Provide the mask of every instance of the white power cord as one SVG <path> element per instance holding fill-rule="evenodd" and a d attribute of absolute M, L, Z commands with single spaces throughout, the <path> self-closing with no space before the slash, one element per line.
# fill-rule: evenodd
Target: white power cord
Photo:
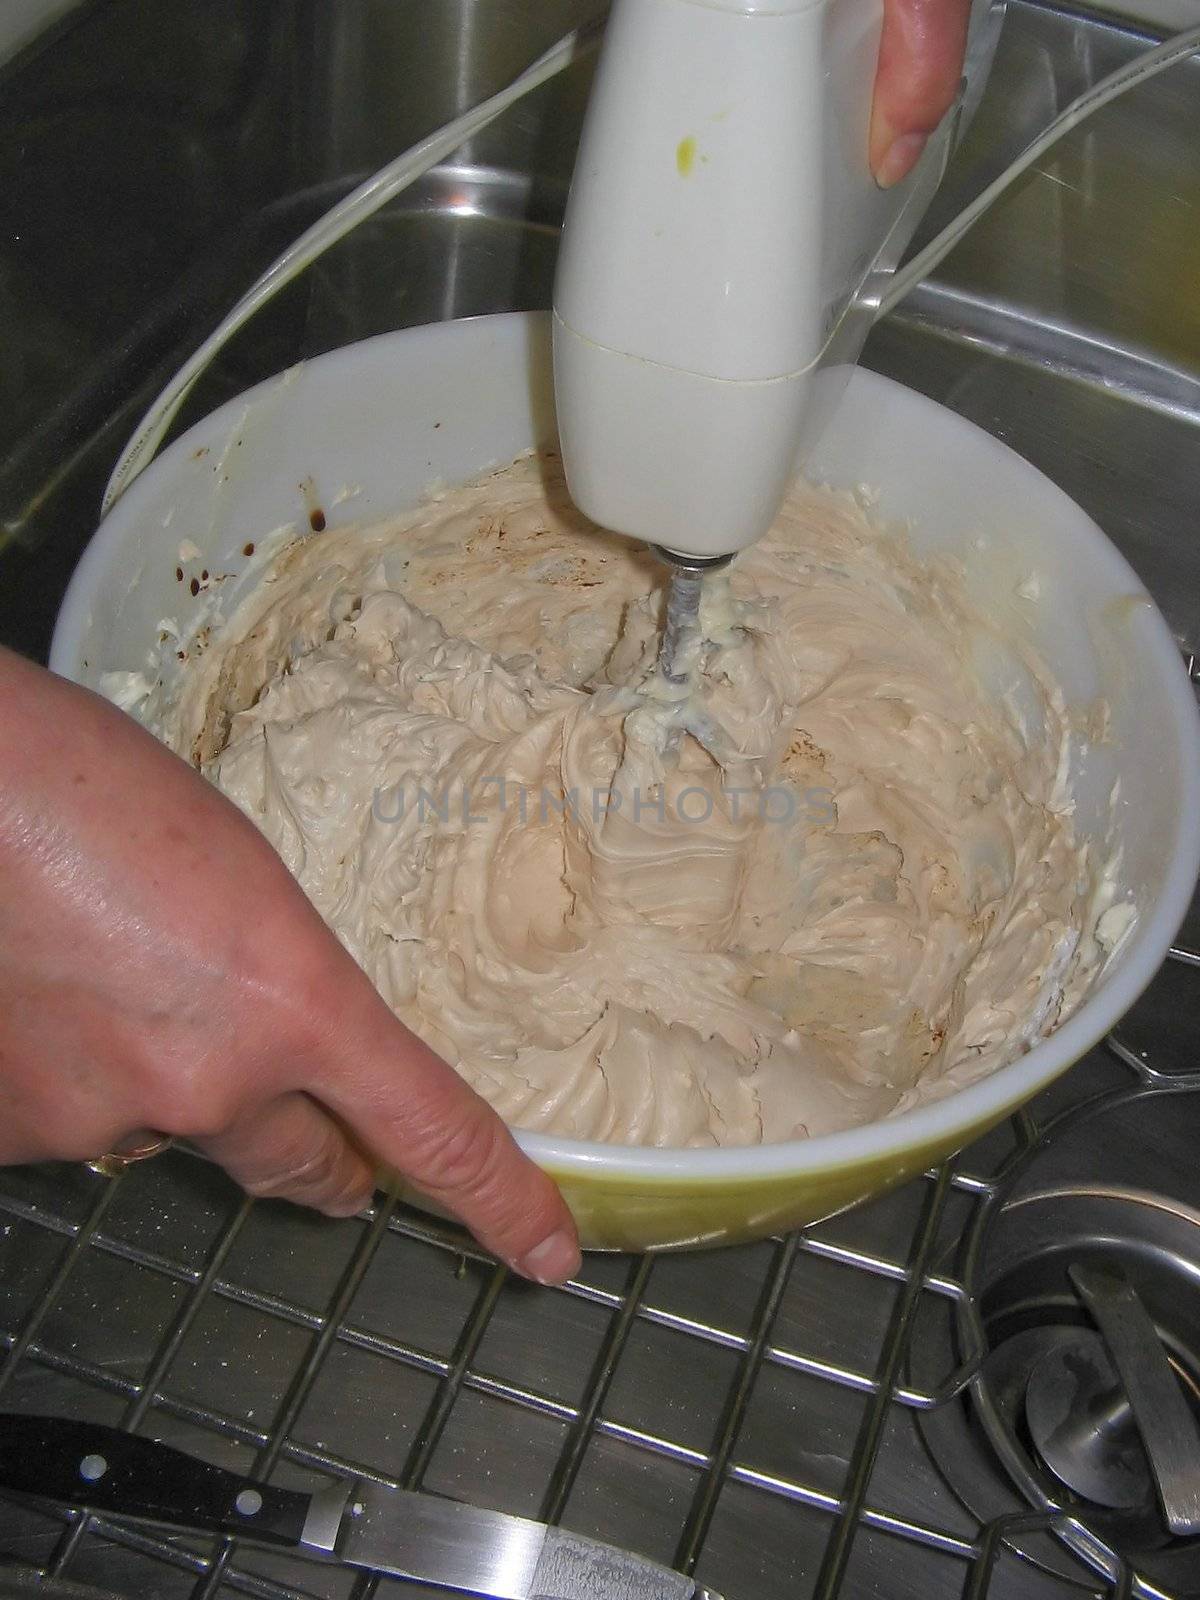
<path fill-rule="evenodd" d="M 256 281 L 164 389 L 142 419 L 115 466 L 103 496 L 102 514 L 106 514 L 153 458 L 178 411 L 198 379 L 227 342 L 268 301 L 330 247 L 519 100 L 595 48 L 600 36 L 602 18 L 566 35 L 505 88 L 430 135 L 366 180 L 301 235 Z M 1098 82 L 1058 115 L 995 180 L 893 278 L 876 316 L 888 314 L 944 257 L 981 215 L 1051 146 L 1112 100 L 1200 49 L 1199 26 L 1176 34 Z"/>
<path fill-rule="evenodd" d="M 1020 155 L 928 244 L 894 275 L 886 293 L 882 296 L 877 316 L 886 315 L 922 280 L 931 273 L 967 231 L 1009 186 L 1052 146 L 1084 120 L 1128 90 L 1140 84 L 1200 49 L 1200 26 L 1176 34 L 1117 69 L 1079 96 L 1027 145 Z"/>
<path fill-rule="evenodd" d="M 108 482 L 102 501 L 102 515 L 107 513 L 155 455 L 176 414 L 199 378 L 228 341 L 275 295 L 333 245 L 522 98 L 594 49 L 600 40 L 601 17 L 565 35 L 506 87 L 434 132 L 371 176 L 317 221 L 267 268 L 166 386 L 142 418 L 118 460 Z"/>

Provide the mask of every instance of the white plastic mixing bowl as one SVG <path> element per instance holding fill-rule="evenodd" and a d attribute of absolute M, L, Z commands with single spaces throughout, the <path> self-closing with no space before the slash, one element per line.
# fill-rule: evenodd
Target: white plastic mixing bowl
<path fill-rule="evenodd" d="M 1120 880 L 1137 907 L 1137 924 L 1082 1005 L 1047 1040 L 985 1079 L 937 1103 L 868 1126 L 805 1141 L 725 1150 L 634 1149 L 524 1133 L 520 1142 L 561 1183 L 589 1245 L 637 1249 L 728 1241 L 812 1221 L 915 1174 L 970 1141 L 1057 1077 L 1111 1028 L 1154 975 L 1187 908 L 1200 858 L 1200 744 L 1196 707 L 1176 643 L 1137 577 L 1093 522 L 1037 470 L 969 422 L 880 376 L 858 370 L 811 466 L 811 476 L 838 486 L 871 486 L 883 517 L 911 519 L 916 550 L 961 555 L 976 592 L 1014 627 L 1026 627 L 1074 704 L 1084 709 L 1102 699 L 1110 706 L 1110 738 L 1088 750 L 1075 781 L 1080 829 L 1121 846 Z M 176 579 L 181 547 L 199 552 L 187 569 L 221 574 L 228 610 L 248 581 L 244 548 L 286 523 L 307 534 L 313 521 L 337 526 L 408 509 L 434 484 L 463 482 L 555 436 L 547 323 L 542 316 L 514 314 L 432 326 L 372 339 L 302 365 L 226 405 L 172 445 L 129 490 L 95 534 L 73 579 L 54 636 L 51 665 L 71 678 L 96 687 L 105 671 L 142 667 L 163 617 L 188 626 L 211 601 Z"/>

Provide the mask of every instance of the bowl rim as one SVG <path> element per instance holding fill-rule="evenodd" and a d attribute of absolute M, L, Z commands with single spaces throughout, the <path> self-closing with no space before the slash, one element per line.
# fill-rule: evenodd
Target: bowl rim
<path fill-rule="evenodd" d="M 923 1106 L 860 1126 L 807 1139 L 715 1149 L 659 1148 L 595 1142 L 514 1128 L 516 1142 L 534 1160 L 563 1178 L 616 1179 L 669 1187 L 758 1184 L 896 1162 L 907 1153 L 952 1144 L 995 1122 L 1053 1080 L 1102 1039 L 1151 982 L 1188 910 L 1200 865 L 1200 714 L 1178 644 L 1143 582 L 1094 520 L 1052 480 L 1003 442 L 945 406 L 881 374 L 857 366 L 850 384 L 891 393 L 897 403 L 926 413 L 948 439 L 985 440 L 1081 524 L 1112 584 L 1151 602 L 1138 610 L 1139 643 L 1157 672 L 1164 693 L 1158 711 L 1178 752 L 1180 798 L 1163 890 L 1150 912 L 1139 915 L 1124 947 L 1096 989 L 1064 1024 L 1021 1056 L 973 1084 Z M 508 312 L 460 319 L 379 334 L 298 363 L 224 403 L 177 438 L 130 487 L 96 529 L 74 571 L 56 619 L 49 658 L 51 669 L 68 678 L 76 677 L 94 573 L 102 571 L 110 547 L 161 473 L 193 450 L 198 440 L 241 413 L 250 397 L 288 381 L 321 381 L 358 372 L 365 357 L 397 345 L 442 344 L 448 339 L 519 341 L 549 319 L 546 312 Z"/>

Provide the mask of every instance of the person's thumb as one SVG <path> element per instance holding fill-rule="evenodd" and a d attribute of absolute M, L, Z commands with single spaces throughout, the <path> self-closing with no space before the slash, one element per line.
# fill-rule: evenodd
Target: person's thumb
<path fill-rule="evenodd" d="M 383 1164 L 395 1170 L 419 1192 L 460 1219 L 483 1245 L 522 1275 L 542 1283 L 561 1283 L 578 1271 L 581 1259 L 574 1221 L 553 1181 L 522 1153 L 499 1116 L 439 1057 L 388 1013 L 372 1041 L 373 1049 L 349 1061 L 344 1054 L 331 1081 L 309 1087 Z"/>
<path fill-rule="evenodd" d="M 961 80 L 969 17 L 969 0 L 884 0 L 884 21 L 875 83 L 869 142 L 870 168 L 880 186 L 886 188 L 901 180 L 915 166 L 928 139 L 952 104 Z"/>

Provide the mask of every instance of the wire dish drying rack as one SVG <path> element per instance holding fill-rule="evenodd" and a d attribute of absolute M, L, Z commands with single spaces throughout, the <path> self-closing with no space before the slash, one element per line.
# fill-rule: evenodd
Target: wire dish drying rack
<path fill-rule="evenodd" d="M 875 1202 L 803 1232 L 710 1254 L 651 1257 L 593 1256 L 565 1289 L 540 1289 L 515 1281 L 457 1231 L 389 1199 L 353 1220 L 334 1223 L 280 1203 L 249 1202 L 209 1163 L 182 1149 L 108 1180 L 73 1166 L 0 1172 L 0 1409 L 52 1412 L 118 1424 L 291 1487 L 316 1487 L 330 1475 L 353 1474 L 547 1519 L 634 1548 L 695 1574 L 732 1600 L 960 1594 L 969 1600 L 1137 1592 L 1133 1573 L 1117 1569 L 1108 1586 L 1081 1565 L 1078 1587 L 1040 1572 L 1005 1542 L 1055 1519 L 1028 1513 L 978 1526 L 920 1446 L 915 1414 L 954 1401 L 969 1385 L 979 1354 L 956 1360 L 952 1326 L 979 1320 L 956 1264 L 1012 1168 L 1054 1121 L 1139 1083 L 1147 1093 L 1189 1083 L 1199 954 L 1180 946 L 1121 1030 L 1019 1114 L 953 1161 Z M 0 1501 L 0 1553 L 53 1576 L 140 1596 L 350 1597 L 357 1600 L 414 1593 L 414 1586 L 221 1538 L 183 1538 L 100 1517 Z M 907 1375 L 914 1341 L 945 1355 L 937 1385 L 914 1388 Z M 1161 1034 L 1173 1017 L 1191 1039 Z"/>

